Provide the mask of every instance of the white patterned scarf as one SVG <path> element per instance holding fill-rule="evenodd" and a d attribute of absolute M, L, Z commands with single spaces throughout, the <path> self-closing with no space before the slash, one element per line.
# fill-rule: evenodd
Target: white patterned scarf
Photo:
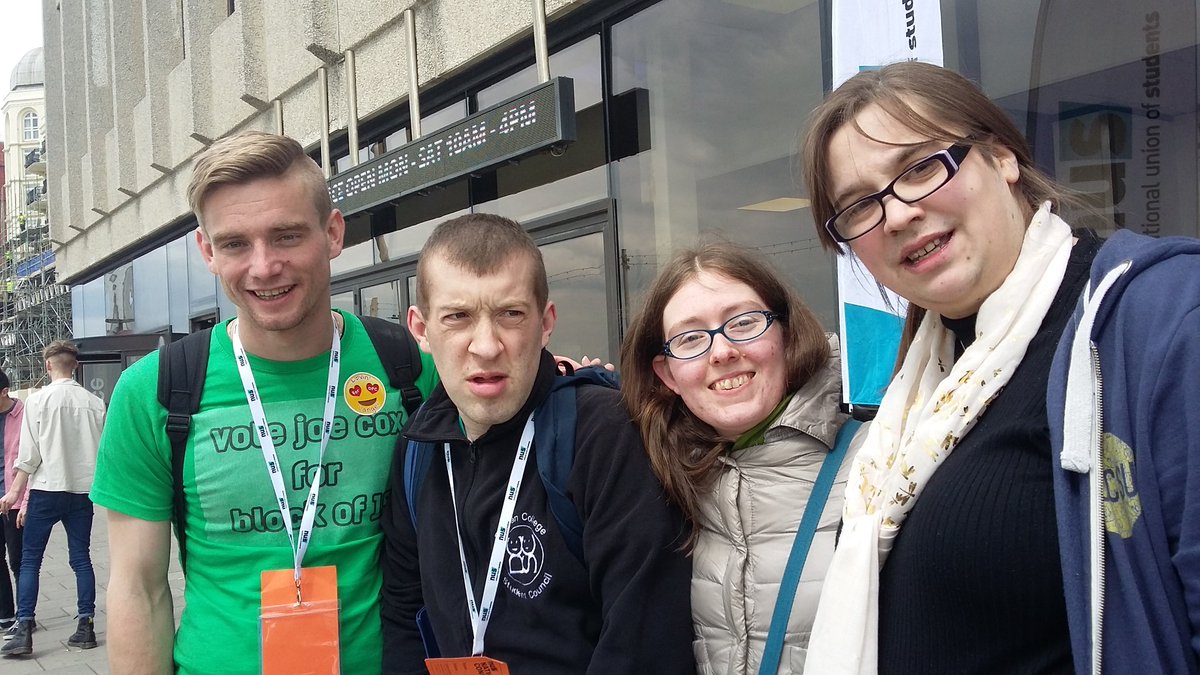
<path fill-rule="evenodd" d="M 954 338 L 936 313 L 927 313 L 899 370 L 886 391 L 874 422 L 868 426 L 866 440 L 854 459 L 846 492 L 843 528 L 824 585 L 806 660 L 805 675 L 870 675 L 877 671 L 879 573 L 907 514 L 935 470 L 973 426 L 982 412 L 1002 389 L 1023 358 L 1062 282 L 1073 242 L 1069 226 L 1050 211 L 1048 202 L 1037 211 L 1026 233 L 1016 264 L 1001 286 L 986 299 L 977 313 L 975 341 L 954 361 Z"/>

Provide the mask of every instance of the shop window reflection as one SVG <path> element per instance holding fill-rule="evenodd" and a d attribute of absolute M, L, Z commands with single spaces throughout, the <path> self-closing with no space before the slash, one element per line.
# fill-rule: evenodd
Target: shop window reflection
<path fill-rule="evenodd" d="M 385 260 L 398 260 L 417 255 L 425 241 L 436 226 L 445 220 L 468 213 L 469 209 L 463 208 L 458 210 L 441 215 L 437 215 L 424 221 L 381 236 L 381 250 L 387 253 Z M 405 205 L 420 206 L 424 200 L 408 200 Z"/>
<path fill-rule="evenodd" d="M 340 255 L 330 261 L 331 273 L 334 275 L 371 266 L 376 262 L 374 243 L 370 236 L 370 228 L 366 213 L 361 213 L 346 219 L 346 232 L 343 249 Z"/>
<path fill-rule="evenodd" d="M 659 267 L 679 249 L 693 244 L 706 235 L 724 237 L 760 251 L 790 281 L 831 330 L 837 326 L 832 258 L 820 248 L 792 166 L 798 129 L 805 114 L 822 100 L 821 3 L 787 2 L 758 6 L 714 0 L 664 0 L 613 27 L 613 88 L 616 98 L 626 97 L 634 114 L 624 136 L 639 138 L 636 153 L 611 163 L 622 259 L 620 269 L 627 298 L 626 318 L 632 316 Z"/>
<path fill-rule="evenodd" d="M 72 287 L 72 334 L 74 338 L 102 336 L 106 334 L 105 326 L 104 295 L 104 278 L 100 277 L 84 284 Z"/>
<path fill-rule="evenodd" d="M 600 38 L 594 35 L 550 55 L 550 69 L 551 77 L 564 76 L 572 78 L 574 85 L 575 110 L 581 110 L 602 102 Z M 532 88 L 538 84 L 535 64 L 530 66 L 477 93 L 477 109 L 484 110 Z"/>
<path fill-rule="evenodd" d="M 169 309 L 170 273 L 164 279 L 164 271 L 169 269 L 168 263 L 167 246 L 162 246 L 136 259 L 132 264 L 132 287 L 130 295 L 130 306 L 131 332 L 140 333 L 162 330 L 170 325 Z"/>
<path fill-rule="evenodd" d="M 331 308 L 337 310 L 341 310 L 353 314 L 356 310 L 353 291 L 342 292 L 331 296 Z"/>
<path fill-rule="evenodd" d="M 104 307 L 105 334 L 110 335 L 126 334 L 134 332 L 133 327 L 134 322 L 133 311 L 134 273 L 132 264 L 128 264 L 107 272 L 103 277 Z"/>
<path fill-rule="evenodd" d="M 195 243 L 194 230 L 187 235 L 192 237 L 192 245 L 186 247 L 187 265 L 188 311 L 192 316 L 213 309 L 217 303 L 217 279 L 209 270 L 201 255 L 199 248 Z"/>
<path fill-rule="evenodd" d="M 557 323 L 549 347 L 552 353 L 578 358 L 585 355 L 611 362 L 615 356 L 609 353 L 609 315 L 606 290 L 606 277 L 603 232 L 597 232 L 540 246 L 549 282 L 550 298 L 556 305 Z"/>
<path fill-rule="evenodd" d="M 408 143 L 409 139 L 408 130 L 404 127 L 388 135 L 384 140 L 384 151 L 389 152 L 403 146 Z"/>
<path fill-rule="evenodd" d="M 1090 3 L 1021 1 L 1005 3 L 941 3 L 959 10 L 943 23 L 946 42 L 960 47 L 946 52 L 946 67 L 976 77 L 985 91 L 1008 112 L 1029 139 L 1038 167 L 1087 203 L 1091 212 L 1067 209 L 1065 218 L 1075 226 L 1090 226 L 1105 235 L 1121 228 L 1153 236 L 1198 235 L 1196 190 L 1198 69 L 1197 64 L 1197 3 L 1193 0 L 1161 0 L 1150 3 L 1127 3 L 1105 0 Z"/>
<path fill-rule="evenodd" d="M 366 287 L 361 290 L 362 315 L 380 318 L 397 323 L 404 324 L 404 318 L 400 303 L 399 282 L 395 281 L 374 286 Z"/>
<path fill-rule="evenodd" d="M 166 271 L 167 278 L 169 319 L 172 332 L 189 333 L 187 248 L 195 246 L 194 235 L 190 232 L 166 245 L 167 266 Z"/>
<path fill-rule="evenodd" d="M 465 99 L 453 103 L 421 118 L 421 132 L 422 136 L 428 135 L 467 117 L 467 103 Z"/>

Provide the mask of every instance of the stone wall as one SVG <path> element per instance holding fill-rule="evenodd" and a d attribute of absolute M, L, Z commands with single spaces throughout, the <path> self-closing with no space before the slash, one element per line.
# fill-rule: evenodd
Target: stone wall
<path fill-rule="evenodd" d="M 226 3 L 209 0 L 85 0 L 66 2 L 43 2 L 46 60 L 51 236 L 56 243 L 59 279 L 68 283 L 94 274 L 100 261 L 161 232 L 188 215 L 185 191 L 196 154 L 213 140 L 243 129 L 275 130 L 274 100 L 282 102 L 284 131 L 311 149 L 321 138 L 317 69 L 327 67 L 332 134 L 347 128 L 347 103 L 344 51 L 355 50 L 359 117 L 364 118 L 404 103 L 408 94 L 407 49 L 402 12 L 411 6 L 415 12 L 421 88 L 461 72 L 517 40 L 531 40 L 532 3 L 527 0 L 261 0 L 236 2 L 236 11 L 226 16 Z M 588 0 L 546 0 L 547 13 L 556 18 Z"/>

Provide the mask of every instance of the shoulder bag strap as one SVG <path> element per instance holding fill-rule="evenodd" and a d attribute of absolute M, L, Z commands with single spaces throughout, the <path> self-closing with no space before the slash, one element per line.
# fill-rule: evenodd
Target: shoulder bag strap
<path fill-rule="evenodd" d="M 812 492 L 804 510 L 781 582 L 759 670 L 759 675 L 775 675 L 778 670 L 784 644 L 784 639 L 798 585 L 809 550 L 834 481 L 851 441 L 861 422 L 851 419 L 845 422 L 837 434 L 835 445 L 823 462 Z"/>

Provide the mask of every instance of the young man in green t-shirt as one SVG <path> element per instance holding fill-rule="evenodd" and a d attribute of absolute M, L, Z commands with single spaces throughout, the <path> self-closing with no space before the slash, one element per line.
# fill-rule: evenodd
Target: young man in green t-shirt
<path fill-rule="evenodd" d="M 381 513 L 392 449 L 407 415 L 360 321 L 351 314 L 331 311 L 329 261 L 341 252 L 345 225 L 341 212 L 333 209 L 322 172 L 294 140 L 271 134 L 250 132 L 217 141 L 198 158 L 187 196 L 200 224 L 195 237 L 202 256 L 238 310 L 238 317 L 214 327 L 200 410 L 192 418 L 183 471 L 187 538 L 186 605 L 176 633 L 167 578 L 174 487 L 165 409 L 157 402 L 158 354 L 149 355 L 125 372 L 114 390 L 91 497 L 108 510 L 112 573 L 108 589 L 108 648 L 112 672 L 260 673 L 260 573 L 273 570 L 290 576 L 295 568 L 336 567 L 341 672 L 368 673 L 380 671 L 379 565 Z M 425 354 L 418 389 L 427 396 L 438 380 L 431 360 Z M 306 507 L 312 512 L 311 527 L 302 522 Z M 315 480 L 316 501 L 306 506 Z"/>

